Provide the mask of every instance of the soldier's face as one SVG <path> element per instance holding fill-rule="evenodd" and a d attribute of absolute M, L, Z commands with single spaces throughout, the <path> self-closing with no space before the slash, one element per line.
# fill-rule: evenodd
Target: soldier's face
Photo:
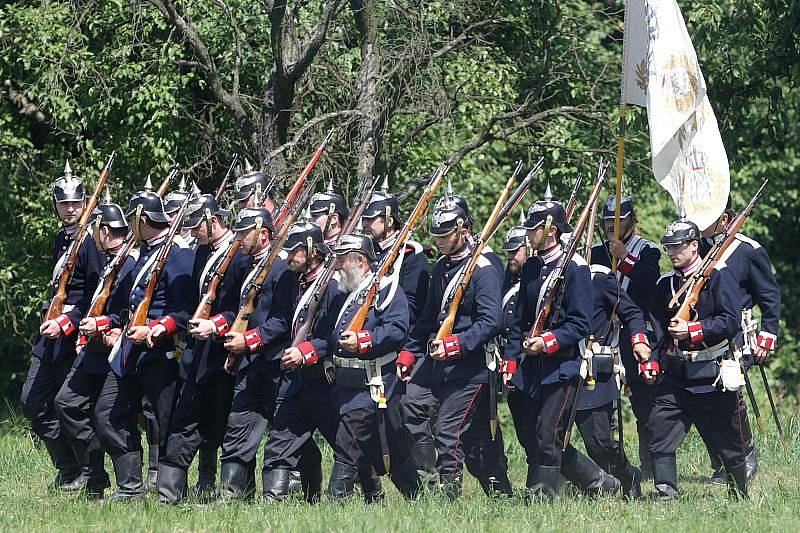
<path fill-rule="evenodd" d="M 82 201 L 66 201 L 64 202 L 58 202 L 55 204 L 58 215 L 64 226 L 71 226 L 77 224 L 83 212 L 84 204 Z"/>
<path fill-rule="evenodd" d="M 434 236 L 434 242 L 441 254 L 448 255 L 452 255 L 458 252 L 463 248 L 464 242 L 464 238 L 463 234 L 465 230 L 459 231 L 454 231 L 449 234 L 442 236 Z"/>
<path fill-rule="evenodd" d="M 307 251 L 304 246 L 298 246 L 298 247 L 288 252 L 287 263 L 288 268 L 295 272 L 301 273 L 305 271 L 308 263 Z"/>
<path fill-rule="evenodd" d="M 265 208 L 269 210 L 271 214 L 275 212 L 276 205 L 272 198 L 271 199 L 268 195 L 262 203 L 262 207 Z"/>
<path fill-rule="evenodd" d="M 253 255 L 259 251 L 257 244 L 258 237 L 254 229 L 248 229 L 250 230 L 237 231 L 235 235 L 236 240 L 240 241 L 240 249 L 249 255 Z M 256 246 L 254 246 L 254 241 L 256 241 Z"/>
<path fill-rule="evenodd" d="M 253 207 L 255 200 L 255 194 L 251 194 L 251 195 L 246 198 L 247 199 L 237 201 L 238 208 L 241 210 L 242 209 L 249 208 Z"/>
<path fill-rule="evenodd" d="M 623 239 L 628 235 L 633 225 L 633 217 L 629 217 L 625 219 L 620 219 L 620 238 Z M 607 234 L 610 238 L 614 238 L 614 219 L 612 218 L 610 219 L 603 219 L 603 224 Z"/>
<path fill-rule="evenodd" d="M 191 236 L 197 240 L 198 244 L 203 245 L 209 244 L 211 237 L 208 232 L 208 226 L 203 219 L 200 224 L 190 229 Z"/>
<path fill-rule="evenodd" d="M 517 276 L 521 270 L 522 266 L 527 259 L 527 246 L 521 246 L 515 250 L 506 252 L 507 262 L 510 271 Z"/>
<path fill-rule="evenodd" d="M 382 216 L 376 216 L 372 218 L 362 218 L 362 226 L 365 234 L 374 239 L 380 239 L 384 234 L 386 227 L 385 218 Z"/>
<path fill-rule="evenodd" d="M 680 269 L 687 267 L 696 257 L 698 253 L 699 241 L 689 241 L 691 242 L 672 245 L 666 245 L 665 248 L 673 268 Z"/>

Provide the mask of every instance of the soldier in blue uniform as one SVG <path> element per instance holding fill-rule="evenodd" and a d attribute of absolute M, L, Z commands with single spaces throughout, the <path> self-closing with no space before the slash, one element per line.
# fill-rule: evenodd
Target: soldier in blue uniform
<path fill-rule="evenodd" d="M 94 421 L 94 408 L 109 369 L 108 358 L 111 347 L 104 342 L 110 329 L 110 321 L 107 315 L 83 318 L 78 325 L 81 335 L 78 346 L 78 353 L 71 370 L 55 399 L 55 407 L 62 429 L 80 462 L 86 483 L 85 490 L 88 498 L 102 498 L 105 488 L 110 486 L 109 478 L 104 466 L 104 452 L 97 437 Z M 129 286 L 131 273 L 139 253 L 135 250 L 125 256 L 120 255 L 127 240 L 132 238 L 122 209 L 107 196 L 105 201 L 93 211 L 93 237 L 97 246 L 105 254 L 105 263 L 98 286 L 91 303 L 98 297 L 107 276 L 115 276 L 107 306 L 106 313 L 118 313 L 119 309 L 107 308 L 111 300 L 120 303 L 120 298 L 114 299 L 114 295 L 120 286 Z M 114 268 L 116 263 L 121 263 L 118 270 Z"/>
<path fill-rule="evenodd" d="M 768 364 L 769 358 L 776 351 L 780 316 L 781 295 L 767 252 L 758 242 L 737 232 L 734 241 L 728 248 L 722 258 L 727 267 L 734 275 L 738 282 L 742 303 L 742 336 L 737 339 L 737 345 L 742 347 L 746 368 L 753 364 Z M 713 242 L 721 239 L 736 214 L 730 207 L 730 198 L 728 207 L 715 224 L 703 231 L 704 241 L 701 245 L 701 255 L 705 257 Z M 757 454 L 752 429 L 746 414 L 746 405 L 740 395 L 740 410 L 743 414 L 742 424 L 747 444 L 747 472 L 749 481 L 755 476 L 758 468 Z M 714 468 L 712 483 L 725 484 L 725 472 L 720 456 L 713 443 L 706 442 Z M 761 313 L 761 323 L 759 327 L 752 310 L 757 305 Z"/>
<path fill-rule="evenodd" d="M 526 451 L 529 468 L 526 481 L 529 496 L 549 500 L 558 491 L 562 475 L 588 494 L 616 492 L 620 487 L 619 481 L 569 445 L 562 455 L 568 420 L 580 381 L 581 358 L 591 329 L 592 290 L 589 267 L 579 256 L 573 257 L 567 267 L 563 284 L 553 304 L 553 313 L 540 335 L 530 338 L 529 333 L 544 299 L 543 289 L 558 271 L 556 267 L 564 255 L 560 245 L 560 235 L 572 232 L 562 205 L 547 198 L 531 205 L 524 225 L 528 240 L 539 255 L 526 260 L 522 269 L 518 299 L 508 330 L 508 342 L 505 347 L 502 374 L 505 386 L 520 391 L 509 400 L 518 437 Z"/>
<path fill-rule="evenodd" d="M 222 368 L 227 356 L 222 343 L 213 341 L 228 322 L 222 312 L 235 313 L 238 309 L 241 284 L 251 264 L 250 258 L 237 249 L 219 286 L 212 306 L 210 319 L 189 320 L 188 331 L 191 337 L 180 361 L 181 391 L 168 432 L 166 452 L 159 465 L 158 484 L 159 500 L 164 503 L 178 503 L 183 496 L 187 483 L 187 472 L 195 454 L 198 454 L 198 481 L 194 492 L 202 497 L 212 496 L 216 485 L 217 450 L 222 444 L 233 394 L 234 377 Z M 191 302 L 196 305 L 207 291 L 216 271 L 234 240 L 234 235 L 225 222 L 230 213 L 220 207 L 212 195 L 202 195 L 191 200 L 187 208 L 183 227 L 190 230 L 198 243 L 193 269 Z"/>
<path fill-rule="evenodd" d="M 330 247 L 334 245 L 342 230 L 344 225 L 349 217 L 349 211 L 346 200 L 339 194 L 334 192 L 333 183 L 329 182 L 325 192 L 317 193 L 312 196 L 309 206 L 309 211 L 313 222 L 322 228 L 326 244 Z"/>
<path fill-rule="evenodd" d="M 606 241 L 593 246 L 591 256 L 592 263 L 611 268 L 613 256 L 617 259 L 617 268 L 616 277 L 621 288 L 643 312 L 651 342 L 654 341 L 650 316 L 650 304 L 655 284 L 660 276 L 660 251 L 656 244 L 638 235 L 636 212 L 633 200 L 630 196 L 622 196 L 620 206 L 620 240 L 613 238 L 613 233 L 616 203 L 615 197 L 611 196 L 607 199 L 602 212 L 602 219 L 605 231 L 610 238 Z M 631 393 L 630 402 L 636 421 L 639 440 L 639 459 L 644 478 L 648 479 L 652 477 L 652 464 L 649 454 L 649 446 L 650 436 L 647 427 L 652 400 L 653 388 L 648 386 L 639 376 L 637 360 L 630 345 L 624 342 L 620 346 L 621 355 Z M 620 333 L 623 338 L 631 337 L 624 324 Z"/>
<path fill-rule="evenodd" d="M 585 387 L 581 394 L 575 423 L 583 438 L 588 456 L 604 470 L 618 478 L 622 485 L 623 494 L 636 499 L 641 498 L 641 471 L 629 463 L 624 451 L 613 437 L 614 405 L 620 401 L 620 386 L 625 378 L 624 367 L 620 368 L 619 353 L 621 344 L 630 343 L 638 363 L 646 361 L 650 358 L 650 346 L 643 312 L 618 285 L 617 279 L 608 267 L 592 264 L 592 290 L 594 303 L 593 334 L 587 350 L 591 350 L 591 357 L 586 363 L 592 365 L 591 374 L 595 381 L 594 387 Z M 622 324 L 628 336 L 622 336 Z"/>
<path fill-rule="evenodd" d="M 285 285 L 291 293 L 284 301 L 294 312 L 289 314 L 289 331 L 296 332 L 299 326 L 298 319 L 308 299 L 321 297 L 317 314 L 306 341 L 280 351 L 278 360 L 281 366 L 279 386 L 273 426 L 265 446 L 263 479 L 264 493 L 268 501 L 280 502 L 286 498 L 291 471 L 300 469 L 302 486 L 306 501 L 314 503 L 320 500 L 322 479 L 321 453 L 314 442 L 313 433 L 318 430 L 329 444 L 335 448 L 338 416 L 331 352 L 327 340 L 335 324 L 336 317 L 344 299 L 336 280 L 332 279 L 322 297 L 318 287 L 326 257 L 330 252 L 320 227 L 308 221 L 300 221 L 290 228 L 284 247 L 288 255 L 288 265 L 293 277 Z"/>
<path fill-rule="evenodd" d="M 507 475 L 507 465 L 501 432 L 492 440 L 489 425 L 489 403 L 487 357 L 487 345 L 492 342 L 499 331 L 502 265 L 495 253 L 485 252 L 479 259 L 463 299 L 451 335 L 442 340 L 429 342 L 430 337 L 435 334 L 447 313 L 450 299 L 457 286 L 460 270 L 468 264 L 473 249 L 472 220 L 465 199 L 447 194 L 435 207 L 429 230 L 441 255 L 434 267 L 426 303 L 412 331 L 405 349 L 398 354 L 397 365 L 398 376 L 405 381 L 411 380 L 410 373 L 418 360 L 429 357 L 434 361 L 427 376 L 415 376 L 421 386 L 430 388 L 439 406 L 435 445 L 438 453 L 437 470 L 446 495 L 452 500 L 460 498 L 464 465 L 479 481 L 485 493 L 511 495 L 512 491 Z"/>
<path fill-rule="evenodd" d="M 185 329 L 190 314 L 191 274 L 195 253 L 177 241 L 172 243 L 164 267 L 153 294 L 147 317 L 151 321 L 143 326 L 128 326 L 128 318 L 142 302 L 150 274 L 169 233 L 169 217 L 164 213 L 161 199 L 152 191 L 141 191 L 132 198 L 126 212 L 132 230 L 140 242 L 139 257 L 132 271 L 130 285 L 120 287 L 113 299 L 121 298 L 121 303 L 111 302 L 111 309 L 122 309 L 118 314 L 108 314 L 112 328 L 108 336 L 114 340 L 111 356 L 111 366 L 96 404 L 97 432 L 103 447 L 112 458 L 118 488 L 112 499 L 119 502 L 144 497 L 145 489 L 142 479 L 142 450 L 137 421 L 143 397 L 147 397 L 153 409 L 159 430 L 159 449 L 163 453 L 177 389 L 178 369 L 175 336 Z"/>
<path fill-rule="evenodd" d="M 22 390 L 21 401 L 23 411 L 31 423 L 32 430 L 41 438 L 57 471 L 53 486 L 59 490 L 75 492 L 85 488 L 87 478 L 82 473 L 80 458 L 76 456 L 54 410 L 54 400 L 72 367 L 76 352 L 75 347 L 78 336 L 79 321 L 88 308 L 93 293 L 97 285 L 103 262 L 102 255 L 91 238 L 86 238 L 78 250 L 76 265 L 67 288 L 67 295 L 61 316 L 43 322 L 39 328 L 40 335 L 34 347 L 34 355 Z M 84 208 L 85 192 L 81 180 L 74 175 L 67 161 L 63 176 L 55 181 L 52 191 L 53 204 L 63 226 L 55 236 L 52 258 L 54 266 L 52 283 L 54 287 L 59 282 L 57 278 L 67 258 L 66 253 L 79 228 L 79 222 Z M 44 302 L 42 311 L 46 313 L 50 300 Z"/>
<path fill-rule="evenodd" d="M 739 409 L 739 392 L 741 373 L 735 343 L 741 320 L 741 299 L 737 281 L 729 269 L 723 267 L 713 271 L 701 291 L 695 308 L 696 318 L 688 322 L 675 316 L 668 303 L 687 279 L 697 271 L 702 261 L 699 252 L 701 233 L 693 222 L 681 219 L 668 226 L 662 241 L 675 271 L 659 278 L 652 302 L 652 312 L 659 337 L 653 360 L 642 364 L 642 371 L 651 381 L 660 369 L 665 372 L 656 389 L 649 424 L 651 434 L 650 451 L 653 458 L 655 488 L 663 501 L 678 498 L 676 451 L 693 423 L 706 441 L 716 442 L 724 463 L 731 493 L 747 495 L 746 444 L 742 428 L 742 414 Z"/>
<path fill-rule="evenodd" d="M 245 157 L 243 169 L 240 175 L 234 183 L 234 199 L 239 209 L 262 207 L 267 209 L 274 218 L 276 212 L 276 196 L 274 187 L 268 190 L 269 182 L 265 174 L 259 170 L 254 170 L 249 162 Z"/>
<path fill-rule="evenodd" d="M 254 467 L 259 444 L 274 416 L 275 402 L 280 375 L 280 358 L 289 340 L 293 273 L 289 270 L 285 259 L 278 257 L 261 286 L 256 307 L 248 321 L 248 330 L 243 334 L 229 331 L 239 310 L 226 310 L 214 319 L 217 335 L 226 337 L 225 350 L 236 357 L 235 364 L 226 363 L 228 370 L 236 374 L 233 397 L 224 438 L 221 459 L 221 496 L 225 499 L 239 499 L 249 496 L 254 484 Z M 250 259 L 251 267 L 241 285 L 239 300 L 243 300 L 257 271 L 254 267 L 269 256 L 272 251 L 270 243 L 274 230 L 271 214 L 266 208 L 246 208 L 239 212 L 233 229 L 241 243 L 241 250 Z"/>
<path fill-rule="evenodd" d="M 409 306 L 400 282 L 400 276 L 388 276 L 381 281 L 375 301 L 361 330 L 347 330 L 348 325 L 360 308 L 359 297 L 369 291 L 374 279 L 370 272 L 377 260 L 372 239 L 360 233 L 344 236 L 333 252 L 337 255 L 337 267 L 340 274 L 339 288 L 347 295 L 328 340 L 328 345 L 333 354 L 340 416 L 334 451 L 334 464 L 328 488 L 329 497 L 336 502 L 352 495 L 356 479 L 360 478 L 364 498 L 367 503 L 382 501 L 384 497 L 379 475 L 369 475 L 387 473 L 383 458 L 390 457 L 389 472 L 394 483 L 406 498 L 414 498 L 419 487 L 415 466 L 411 463 L 399 409 L 400 392 L 395 370 L 397 352 L 407 340 L 409 325 Z"/>
<path fill-rule="evenodd" d="M 411 381 L 405 384 L 405 392 L 401 384 L 400 412 L 407 432 L 412 456 L 418 469 L 427 473 L 430 479 L 436 474 L 436 453 L 432 435 L 431 412 L 436 410 L 436 402 L 429 388 L 419 386 L 413 377 L 420 372 L 425 376 L 432 361 L 426 359 L 416 365 Z M 377 260 L 380 261 L 388 250 L 393 246 L 404 223 L 396 196 L 388 192 L 388 183 L 384 182 L 382 190 L 373 194 L 362 216 L 362 226 L 366 235 L 373 239 Z M 400 268 L 399 281 L 407 300 L 409 315 L 409 329 L 413 327 L 425 303 L 430 279 L 430 268 L 421 244 L 408 239 L 405 247 Z"/>

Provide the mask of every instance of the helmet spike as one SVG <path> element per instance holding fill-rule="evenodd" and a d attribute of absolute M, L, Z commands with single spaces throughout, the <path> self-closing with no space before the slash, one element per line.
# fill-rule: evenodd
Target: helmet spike
<path fill-rule="evenodd" d="M 112 200 L 110 192 L 110 187 L 106 186 L 104 190 L 103 204 L 107 205 L 112 203 Z"/>
<path fill-rule="evenodd" d="M 524 225 L 526 218 L 526 213 L 524 207 L 521 207 L 520 212 L 519 223 L 520 225 Z"/>
<path fill-rule="evenodd" d="M 178 187 L 178 191 L 182 192 L 186 192 L 187 190 L 187 185 L 186 181 L 185 176 L 182 175 Z"/>
<path fill-rule="evenodd" d="M 546 190 L 544 196 L 544 200 L 547 202 L 551 202 L 553 197 L 549 180 L 548 179 Z"/>
<path fill-rule="evenodd" d="M 679 208 L 679 220 L 684 221 L 687 219 L 687 214 L 685 209 L 682 203 L 681 204 Z"/>
<path fill-rule="evenodd" d="M 328 194 L 334 194 L 333 178 L 330 178 L 326 187 L 326 188 L 325 192 Z"/>
<path fill-rule="evenodd" d="M 245 156 L 244 161 L 243 171 L 245 175 L 253 172 L 253 168 L 247 157 L 246 158 Z"/>
<path fill-rule="evenodd" d="M 65 163 L 64 172 L 64 177 L 71 177 L 72 175 L 72 170 L 68 158 Z"/>
<path fill-rule="evenodd" d="M 152 192 L 153 188 L 153 186 L 150 173 L 149 175 L 148 173 L 144 187 L 144 190 L 148 192 Z"/>
<path fill-rule="evenodd" d="M 192 194 L 195 195 L 199 196 L 202 194 L 200 189 L 196 182 L 194 180 L 192 183 Z"/>
<path fill-rule="evenodd" d="M 384 179 L 381 186 L 381 190 L 385 196 L 388 195 L 389 189 L 389 185 L 388 174 L 384 176 Z"/>

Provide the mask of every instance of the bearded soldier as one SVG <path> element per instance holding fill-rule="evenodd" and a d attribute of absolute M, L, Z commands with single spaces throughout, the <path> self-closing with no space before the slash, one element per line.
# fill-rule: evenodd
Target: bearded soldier
<path fill-rule="evenodd" d="M 500 431 L 492 441 L 489 425 L 489 399 L 486 348 L 499 331 L 502 266 L 498 257 L 493 252 L 486 252 L 479 258 L 463 299 L 451 335 L 446 338 L 429 342 L 448 312 L 448 303 L 457 286 L 460 274 L 469 262 L 474 244 L 470 230 L 473 226 L 467 203 L 464 199 L 447 193 L 435 208 L 429 230 L 441 255 L 434 267 L 427 301 L 413 329 L 408 343 L 397 359 L 397 376 L 406 381 L 411 379 L 410 373 L 418 359 L 430 357 L 433 362 L 426 376 L 415 375 L 421 386 L 430 387 L 439 407 L 435 444 L 438 453 L 437 470 L 446 495 L 452 500 L 460 498 L 464 465 L 477 478 L 486 493 L 511 495 L 512 491 L 507 475 L 507 464 Z"/>
<path fill-rule="evenodd" d="M 734 381 L 741 380 L 739 364 L 735 344 L 741 320 L 741 297 L 737 281 L 728 268 L 723 267 L 711 273 L 699 294 L 694 310 L 696 318 L 690 322 L 674 315 L 668 304 L 687 279 L 696 273 L 702 262 L 699 252 L 701 233 L 694 223 L 683 218 L 668 226 L 662 241 L 675 271 L 659 278 L 654 295 L 652 309 L 659 340 L 655 355 L 657 360 L 642 364 L 642 372 L 651 381 L 660 369 L 665 372 L 655 391 L 649 426 L 652 437 L 650 448 L 653 459 L 655 486 L 662 501 L 678 498 L 676 451 L 693 423 L 707 442 L 715 442 L 722 457 L 731 492 L 747 495 L 746 449 L 739 403 L 738 382 L 735 388 L 728 383 L 731 374 L 721 375 L 721 371 L 732 366 Z"/>
<path fill-rule="evenodd" d="M 166 440 L 166 433 L 172 414 L 178 380 L 178 365 L 176 361 L 176 335 L 185 329 L 190 314 L 191 272 L 195 253 L 182 242 L 173 241 L 150 303 L 147 315 L 148 323 L 141 326 L 128 324 L 128 319 L 143 301 L 151 273 L 167 241 L 171 219 L 164 213 L 161 197 L 150 191 L 140 191 L 132 198 L 126 211 L 130 226 L 140 243 L 139 256 L 132 272 L 130 285 L 121 286 L 110 305 L 112 310 L 122 310 L 107 316 L 112 327 L 107 336 L 113 347 L 110 357 L 112 370 L 108 373 L 96 405 L 97 432 L 103 447 L 112 458 L 118 490 L 111 498 L 117 502 L 144 497 L 145 489 L 142 480 L 141 445 L 137 421 L 144 396 L 149 401 L 156 418 L 159 439 L 158 446 L 162 453 Z"/>
<path fill-rule="evenodd" d="M 621 288 L 643 312 L 648 328 L 648 333 L 652 338 L 652 324 L 650 324 L 650 304 L 655 284 L 660 275 L 660 252 L 656 244 L 637 235 L 637 220 L 633 199 L 629 196 L 622 196 L 620 206 L 620 240 L 613 238 L 616 201 L 614 196 L 608 198 L 603 208 L 602 217 L 606 234 L 610 236 L 608 241 L 593 246 L 591 253 L 592 263 L 612 268 L 612 257 L 617 259 L 616 277 Z M 619 346 L 631 394 L 630 401 L 636 420 L 639 439 L 639 457 L 644 478 L 652 478 L 652 465 L 648 451 L 650 435 L 647 426 L 652 400 L 653 388 L 644 383 L 639 376 L 637 360 L 629 343 L 623 341 Z M 631 334 L 624 323 L 620 332 L 621 338 L 630 338 Z"/>
<path fill-rule="evenodd" d="M 436 474 L 436 455 L 431 428 L 431 411 L 436 409 L 436 403 L 428 387 L 419 387 L 412 375 L 412 380 L 405 384 L 405 391 L 399 399 L 401 416 L 408 435 L 412 457 L 418 469 L 432 476 Z M 374 244 L 377 260 L 381 261 L 390 248 L 394 245 L 404 222 L 400 214 L 397 197 L 388 192 L 388 184 L 385 180 L 382 190 L 373 194 L 362 216 L 362 226 L 366 235 L 371 237 Z M 409 329 L 413 327 L 426 301 L 430 276 L 428 260 L 420 244 L 409 239 L 405 245 L 402 255 L 402 264 L 400 259 L 396 260 L 394 268 L 399 268 L 399 284 L 405 294 L 408 305 L 409 317 Z M 424 366 L 428 365 L 433 360 L 425 360 L 415 367 L 414 376 Z"/>
<path fill-rule="evenodd" d="M 518 437 L 526 451 L 529 466 L 526 483 L 530 496 L 550 501 L 559 488 L 561 474 L 587 494 L 612 493 L 619 490 L 621 482 L 569 445 L 564 451 L 564 439 L 580 379 L 581 358 L 591 329 L 592 290 L 589 267 L 579 256 L 573 256 L 567 266 L 564 281 L 553 304 L 553 315 L 547 322 L 548 329 L 531 338 L 529 333 L 547 294 L 544 288 L 552 282 L 564 253 L 560 245 L 561 235 L 572 232 L 563 205 L 547 198 L 532 205 L 524 225 L 528 239 L 539 254 L 525 262 L 522 269 L 518 299 L 508 331 L 508 342 L 505 348 L 502 372 L 504 385 L 519 391 L 510 402 Z"/>
<path fill-rule="evenodd" d="M 21 402 L 24 413 L 31 422 L 32 429 L 42 440 L 57 471 L 53 486 L 62 491 L 75 492 L 84 488 L 88 480 L 82 471 L 80 459 L 75 453 L 60 423 L 53 405 L 54 400 L 72 367 L 76 353 L 75 346 L 78 336 L 79 321 L 90 305 L 90 299 L 96 287 L 103 262 L 102 256 L 92 239 L 85 239 L 77 252 L 76 262 L 68 286 L 62 314 L 54 319 L 44 321 L 39 328 L 40 335 L 34 347 L 34 355 L 22 391 Z M 68 161 L 64 170 L 64 175 L 56 180 L 52 189 L 52 200 L 62 225 L 54 240 L 52 259 L 54 265 L 52 285 L 56 288 L 59 274 L 68 258 L 66 254 L 79 229 L 79 222 L 83 213 L 85 196 L 84 187 L 81 180 L 73 175 Z M 49 301 L 44 304 L 43 312 L 47 311 Z"/>
<path fill-rule="evenodd" d="M 83 318 L 79 325 L 81 336 L 78 346 L 78 355 L 69 374 L 55 399 L 55 407 L 62 427 L 80 463 L 86 482 L 85 492 L 89 498 L 102 498 L 105 488 L 110 486 L 109 478 L 104 466 L 104 452 L 97 437 L 94 419 L 94 411 L 97 399 L 109 370 L 108 355 L 111 348 L 103 341 L 111 328 L 107 314 L 118 314 L 120 310 L 108 308 L 103 316 Z M 94 210 L 93 235 L 96 246 L 105 254 L 105 262 L 100 281 L 92 299 L 92 306 L 98 297 L 108 276 L 112 276 L 113 282 L 108 300 L 120 305 L 122 298 L 113 298 L 120 287 L 130 286 L 130 277 L 139 253 L 136 249 L 125 255 L 124 245 L 132 238 L 122 209 L 108 197 Z"/>
<path fill-rule="evenodd" d="M 758 242 L 737 232 L 734 241 L 723 254 L 722 260 L 738 282 L 742 310 L 742 337 L 737 339 L 737 345 L 742 346 L 746 368 L 753 364 L 767 364 L 777 348 L 777 337 L 779 330 L 781 295 L 767 252 Z M 703 231 L 704 241 L 701 245 L 701 255 L 705 256 L 713 243 L 724 238 L 724 233 L 737 214 L 730 207 L 730 198 L 728 207 L 716 222 Z M 757 454 L 752 430 L 748 419 L 743 399 L 740 394 L 740 409 L 747 450 L 747 474 L 750 481 L 758 470 Z M 706 441 L 715 471 L 712 477 L 712 483 L 725 484 L 725 472 L 719 452 L 711 442 Z M 752 309 L 757 304 L 761 313 L 761 324 L 759 328 Z"/>
<path fill-rule="evenodd" d="M 198 454 L 198 481 L 194 492 L 204 497 L 212 496 L 216 485 L 217 450 L 222 444 L 233 394 L 234 377 L 223 369 L 227 354 L 221 342 L 213 342 L 227 322 L 223 311 L 229 317 L 238 310 L 241 283 L 251 265 L 250 258 L 237 248 L 217 289 L 209 319 L 189 320 L 188 331 L 191 336 L 187 349 L 181 358 L 180 374 L 183 381 L 175 412 L 168 431 L 166 453 L 160 462 L 158 480 L 160 502 L 177 504 L 183 496 L 187 482 L 187 472 L 194 456 Z M 212 195 L 202 195 L 191 200 L 187 207 L 186 216 L 183 227 L 191 231 L 198 244 L 193 268 L 191 301 L 196 304 L 207 291 L 234 239 L 234 235 L 225 222 L 230 213 L 219 207 Z"/>
<path fill-rule="evenodd" d="M 313 222 L 322 229 L 326 244 L 330 247 L 334 245 L 345 223 L 349 217 L 349 210 L 345 199 L 339 194 L 334 192 L 332 180 L 324 192 L 314 194 L 310 200 L 309 209 Z"/>

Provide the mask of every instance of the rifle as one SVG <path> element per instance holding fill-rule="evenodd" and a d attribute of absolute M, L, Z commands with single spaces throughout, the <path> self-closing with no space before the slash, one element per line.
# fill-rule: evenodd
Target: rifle
<path fill-rule="evenodd" d="M 228 269 L 241 245 L 241 240 L 233 239 L 229 245 L 218 266 L 214 269 L 206 291 L 201 298 L 191 320 L 196 321 L 201 319 L 206 320 L 210 319 L 212 306 L 216 300 L 219 288 Z"/>
<path fill-rule="evenodd" d="M 574 211 L 576 205 L 577 193 L 582 183 L 583 179 L 583 174 L 579 173 L 577 177 L 569 198 L 565 208 L 566 217 L 569 222 Z"/>
<path fill-rule="evenodd" d="M 224 177 L 216 194 L 214 198 L 218 204 L 221 200 L 227 186 L 230 177 L 238 160 L 238 154 L 234 154 L 231 163 L 227 172 Z"/>
<path fill-rule="evenodd" d="M 105 185 L 115 158 L 115 151 L 112 151 L 101 173 L 92 195 L 85 203 L 79 223 L 80 227 L 65 253 L 66 258 L 54 280 L 54 295 L 45 316 L 45 321 L 55 319 L 63 314 L 63 309 L 67 294 L 67 289 L 77 262 L 79 250 L 85 239 L 93 212 L 98 203 L 99 195 Z"/>
<path fill-rule="evenodd" d="M 785 452 L 789 453 L 789 450 L 778 414 L 773 396 L 769 385 L 767 376 L 763 365 L 759 364 L 758 365 L 764 386 L 770 405 L 773 416 L 778 432 L 780 440 Z"/>
<path fill-rule="evenodd" d="M 180 208 L 174 221 L 171 225 L 163 246 L 159 249 L 157 258 L 152 269 L 149 274 L 148 280 L 144 292 L 143 298 L 131 316 L 128 323 L 128 332 L 132 327 L 143 326 L 147 324 L 147 317 L 152 301 L 153 297 L 173 244 L 174 239 L 182 223 L 185 210 L 189 200 L 189 196 L 187 196 Z"/>
<path fill-rule="evenodd" d="M 176 178 L 179 171 L 180 164 L 175 163 L 171 168 L 168 174 L 159 186 L 156 192 L 158 196 L 163 198 L 168 190 L 171 183 Z"/>
<path fill-rule="evenodd" d="M 565 251 L 554 270 L 554 274 L 545 288 L 543 301 L 536 319 L 529 333 L 528 338 L 534 338 L 540 336 L 544 330 L 551 315 L 556 298 L 566 278 L 567 270 L 576 252 L 580 240 L 585 230 L 591 208 L 597 199 L 607 174 L 608 164 L 601 161 L 596 182 L 586 205 L 583 209 L 569 240 L 565 246 Z"/>
<path fill-rule="evenodd" d="M 361 303 L 360 307 L 353 316 L 346 330 L 351 331 L 358 331 L 363 329 L 370 309 L 373 305 L 377 297 L 381 279 L 389 273 L 400 253 L 404 248 L 411 232 L 418 223 L 425 218 L 427 210 L 436 191 L 451 168 L 449 160 L 434 173 L 412 212 L 403 226 L 392 246 L 386 253 L 373 276 L 371 284 L 358 299 Z"/>
<path fill-rule="evenodd" d="M 716 242 L 703 259 L 700 267 L 695 274 L 691 276 L 675 294 L 667 306 L 671 309 L 677 309 L 674 318 L 680 318 L 686 321 L 691 320 L 701 291 L 712 274 L 717 264 L 721 260 L 729 246 L 733 243 L 736 235 L 740 230 L 755 206 L 769 180 L 766 178 L 746 207 L 728 226 L 721 239 Z M 687 293 L 683 301 L 679 303 L 679 297 Z"/>
<path fill-rule="evenodd" d="M 285 219 L 290 212 L 300 193 L 308 177 L 323 153 L 325 148 L 332 138 L 333 133 L 333 129 L 331 129 L 316 150 L 288 193 L 284 202 L 278 210 L 274 219 L 274 224 L 276 228 L 280 228 Z"/>

